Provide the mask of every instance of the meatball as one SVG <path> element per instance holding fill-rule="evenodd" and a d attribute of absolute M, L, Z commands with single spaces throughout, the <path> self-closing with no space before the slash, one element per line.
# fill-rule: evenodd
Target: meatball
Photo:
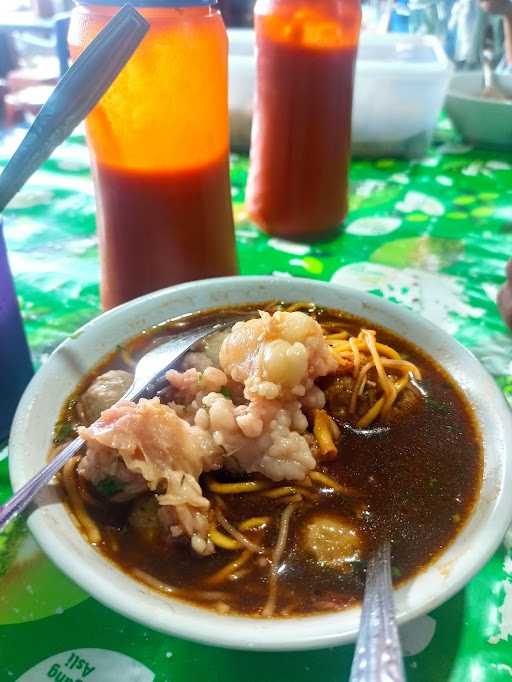
<path fill-rule="evenodd" d="M 102 411 L 110 407 L 120 399 L 124 395 L 131 385 L 133 381 L 133 375 L 128 372 L 121 370 L 111 370 L 99 376 L 98 376 L 81 397 L 80 400 L 80 407 L 87 426 L 97 420 L 100 416 Z"/>
<path fill-rule="evenodd" d="M 419 391 L 412 388 L 406 387 L 399 395 L 389 414 L 389 422 L 399 421 L 416 410 L 422 405 L 423 399 Z"/>
<path fill-rule="evenodd" d="M 303 547 L 306 553 L 312 555 L 320 566 L 336 569 L 346 573 L 351 570 L 351 563 L 361 559 L 362 549 L 362 544 L 356 528 L 348 519 L 332 514 L 317 514 L 310 519 L 303 531 Z"/>

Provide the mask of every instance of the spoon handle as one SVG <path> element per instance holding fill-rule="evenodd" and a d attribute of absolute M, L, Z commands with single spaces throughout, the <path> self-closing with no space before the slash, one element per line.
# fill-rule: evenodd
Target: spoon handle
<path fill-rule="evenodd" d="M 371 557 L 368 564 L 366 583 L 361 618 L 360 630 L 356 645 L 349 682 L 404 682 L 405 678 L 399 634 L 395 619 L 391 576 L 390 543 L 382 543 Z"/>
<path fill-rule="evenodd" d="M 16 492 L 5 504 L 0 506 L 0 532 L 6 524 L 24 510 L 41 489 L 48 484 L 54 475 L 63 467 L 66 462 L 80 450 L 84 443 L 82 438 L 77 437 L 60 452 L 42 469 Z"/>
<path fill-rule="evenodd" d="M 110 86 L 135 50 L 148 30 L 150 24 L 130 5 L 125 5 L 93 40 L 65 74 L 37 116 L 20 145 L 0 176 L 0 212 L 4 208 L 29 178 L 51 154 L 57 146 L 63 142 L 91 110 Z"/>
<path fill-rule="evenodd" d="M 492 51 L 485 47 L 482 51 L 481 57 L 484 85 L 484 89 L 488 90 L 494 87 L 494 72 L 492 64 Z"/>

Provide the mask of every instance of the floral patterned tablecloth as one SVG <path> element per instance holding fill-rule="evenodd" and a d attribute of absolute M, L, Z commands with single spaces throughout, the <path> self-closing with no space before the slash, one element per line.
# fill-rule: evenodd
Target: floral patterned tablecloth
<path fill-rule="evenodd" d="M 343 230 L 336 237 L 312 245 L 267 238 L 247 218 L 243 204 L 248 159 L 237 155 L 232 158 L 233 195 L 240 266 L 243 274 L 273 274 L 280 277 L 304 276 L 337 282 L 383 296 L 415 310 L 442 327 L 471 349 L 490 371 L 512 404 L 512 337 L 500 319 L 494 302 L 507 258 L 512 255 L 512 156 L 481 151 L 456 143 L 445 122 L 440 124 L 440 139 L 425 158 L 411 162 L 388 159 L 352 162 L 350 213 Z M 20 520 L 0 538 L 0 682 L 54 680 L 62 682 L 151 682 L 277 682 L 282 680 L 336 682 L 347 681 L 353 650 L 351 646 L 320 651 L 279 654 L 230 651 L 212 648 L 152 632 L 104 608 L 59 572 L 38 548 Z M 5 211 L 6 237 L 27 332 L 36 363 L 42 362 L 60 340 L 98 313 L 98 266 L 93 192 L 84 137 L 76 133 L 39 171 Z M 512 678 L 512 534 L 484 569 L 464 589 L 437 610 L 401 628 L 409 682 L 506 682 Z M 0 455 L 0 502 L 9 495 L 6 449 Z M 19 142 L 21 131 L 0 142 L 0 163 L 4 163 Z"/>

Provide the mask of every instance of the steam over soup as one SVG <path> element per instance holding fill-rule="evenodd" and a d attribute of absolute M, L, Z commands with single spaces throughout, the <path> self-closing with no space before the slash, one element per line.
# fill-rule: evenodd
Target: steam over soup
<path fill-rule="evenodd" d="M 425 566 L 452 540 L 470 513 L 480 486 L 482 467 L 481 441 L 469 407 L 460 390 L 435 361 L 406 340 L 365 320 L 310 304 L 264 303 L 239 309 L 251 313 L 246 319 L 196 345 L 167 376 L 167 387 L 155 397 L 137 402 L 117 402 L 129 385 L 135 362 L 150 348 L 182 330 L 232 315 L 235 309 L 210 311 L 167 322 L 116 349 L 78 388 L 68 400 L 55 431 L 56 448 L 77 432 L 87 441 L 84 453 L 69 462 L 61 475 L 61 489 L 76 522 L 89 541 L 126 572 L 155 589 L 224 613 L 240 613 L 259 617 L 286 616 L 344 609 L 362 598 L 367 557 L 382 539 L 391 541 L 394 579 L 401 582 Z"/>

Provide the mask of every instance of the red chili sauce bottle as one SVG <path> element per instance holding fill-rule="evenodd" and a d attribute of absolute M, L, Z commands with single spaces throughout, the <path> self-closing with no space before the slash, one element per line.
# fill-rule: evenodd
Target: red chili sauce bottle
<path fill-rule="evenodd" d="M 350 158 L 352 98 L 354 67 L 360 27 L 360 0 L 257 0 L 255 8 L 255 23 L 257 54 L 257 79 L 255 109 L 253 121 L 250 170 L 247 191 L 247 205 L 250 216 L 262 229 L 271 234 L 287 238 L 318 238 L 338 226 L 347 214 L 348 167 Z"/>
<path fill-rule="evenodd" d="M 131 0 L 150 25 L 148 33 L 121 73 L 87 119 L 87 137 L 92 158 L 98 210 L 98 232 L 101 268 L 101 292 L 103 307 L 109 308 L 140 295 L 172 284 L 201 278 L 237 274 L 229 176 L 228 109 L 227 90 L 227 36 L 220 12 L 211 6 L 209 0 Z M 72 56 L 78 55 L 119 9 L 125 0 L 79 0 L 72 14 L 69 37 Z"/>

